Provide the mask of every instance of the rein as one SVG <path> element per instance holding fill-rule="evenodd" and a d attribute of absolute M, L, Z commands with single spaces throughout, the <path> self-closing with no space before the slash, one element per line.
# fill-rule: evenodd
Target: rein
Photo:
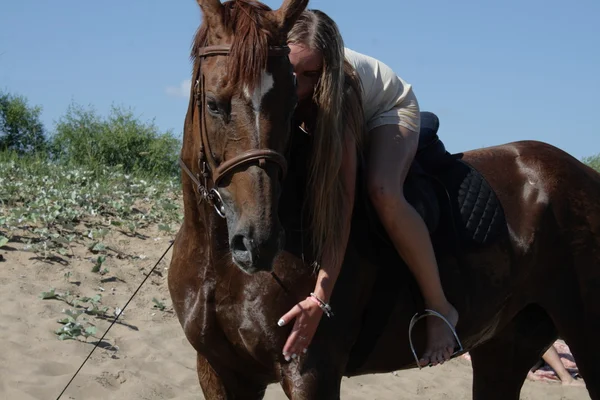
<path fill-rule="evenodd" d="M 206 127 L 204 77 L 202 70 L 202 59 L 211 56 L 228 56 L 230 52 L 230 45 L 214 45 L 200 48 L 198 54 L 200 60 L 199 71 L 199 78 L 195 84 L 194 90 L 200 113 L 200 147 L 198 161 L 198 173 L 194 174 L 180 156 L 179 163 L 182 169 L 196 185 L 202 200 L 207 202 L 214 207 L 218 215 L 225 219 L 225 211 L 223 202 L 218 190 L 219 183 L 235 169 L 250 164 L 255 164 L 264 169 L 268 161 L 275 164 L 280 168 L 281 173 L 280 178 L 284 178 L 287 172 L 287 162 L 285 157 L 279 152 L 269 149 L 254 149 L 246 151 L 218 165 L 213 156 L 211 150 Z M 270 46 L 268 56 L 287 56 L 290 50 L 288 46 Z M 213 184 L 211 188 L 208 180 L 212 180 Z"/>

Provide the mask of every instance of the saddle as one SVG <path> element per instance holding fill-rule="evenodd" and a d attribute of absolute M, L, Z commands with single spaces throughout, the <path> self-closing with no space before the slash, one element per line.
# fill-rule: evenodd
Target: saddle
<path fill-rule="evenodd" d="M 423 219 L 432 237 L 441 232 L 441 225 L 452 231 L 453 240 L 464 245 L 486 245 L 492 243 L 502 231 L 505 222 L 502 208 L 494 191 L 482 175 L 472 166 L 462 160 L 462 154 L 449 154 L 438 134 L 440 124 L 438 116 L 431 112 L 421 112 L 421 127 L 417 152 L 404 184 L 404 193 L 407 200 L 416 210 Z M 366 199 L 371 227 L 376 230 L 380 237 L 387 237 L 368 199 Z"/>

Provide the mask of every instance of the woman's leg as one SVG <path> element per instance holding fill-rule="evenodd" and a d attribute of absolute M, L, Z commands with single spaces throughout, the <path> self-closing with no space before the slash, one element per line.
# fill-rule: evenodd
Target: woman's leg
<path fill-rule="evenodd" d="M 569 372 L 565 368 L 555 347 L 552 345 L 548 349 L 543 356 L 544 361 L 554 370 L 556 374 L 564 385 L 574 385 L 575 381 Z"/>
<path fill-rule="evenodd" d="M 395 247 L 414 275 L 425 300 L 426 307 L 441 313 L 454 327 L 458 321 L 458 313 L 446 298 L 441 285 L 435 256 L 426 225 L 420 216 L 404 197 L 403 186 L 407 174 L 416 152 L 418 143 L 418 134 L 400 125 L 382 125 L 371 130 L 368 135 L 370 146 L 368 158 L 368 188 L 370 198 L 376 209 L 380 219 Z M 427 318 L 428 345 L 420 361 L 421 366 L 440 363 L 451 358 L 456 343 L 453 334 L 443 320 L 433 317 Z"/>

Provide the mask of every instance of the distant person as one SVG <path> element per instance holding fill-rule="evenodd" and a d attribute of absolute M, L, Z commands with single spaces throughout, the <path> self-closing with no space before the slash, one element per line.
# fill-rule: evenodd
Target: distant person
<path fill-rule="evenodd" d="M 584 382 L 580 379 L 575 379 L 569 371 L 565 367 L 561 360 L 557 350 L 553 344 L 544 354 L 542 357 L 544 362 L 550 366 L 563 385 L 585 386 Z M 538 369 L 541 361 L 532 370 L 532 372 Z"/>

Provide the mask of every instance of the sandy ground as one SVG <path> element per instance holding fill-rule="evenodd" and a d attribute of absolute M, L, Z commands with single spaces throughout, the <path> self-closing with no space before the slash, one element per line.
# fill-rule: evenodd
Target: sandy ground
<path fill-rule="evenodd" d="M 41 300 L 40 294 L 54 288 L 60 293 L 69 292 L 83 296 L 102 294 L 101 305 L 121 308 L 168 245 L 169 238 L 156 231 L 146 231 L 147 238 L 132 237 L 116 232 L 111 233 L 103 242 L 124 254 L 109 251 L 104 266 L 109 270 L 104 276 L 91 271 L 93 254 L 83 245 L 76 245 L 68 265 L 38 258 L 34 253 L 23 251 L 24 244 L 12 242 L 0 250 L 0 338 L 2 345 L 0 353 L 0 398 L 16 400 L 55 399 L 91 350 L 96 339 L 89 337 L 87 341 L 59 340 L 54 332 L 63 326 L 56 321 L 64 317 L 62 310 L 72 308 L 61 300 Z M 61 399 L 203 399 L 195 374 L 195 357 L 172 311 L 166 281 L 170 252 L 163 261 L 125 311 L 122 323 L 114 326 L 105 339 L 103 348 L 98 348 Z M 368 399 L 469 399 L 471 391 L 472 371 L 468 360 L 460 358 L 439 367 L 343 379 L 342 399 Z M 523 389 L 521 399 L 569 400 L 590 399 L 584 387 L 563 387 L 560 383 L 536 382 L 528 380 Z M 286 398 L 276 384 L 268 388 L 266 399 L 277 400 Z M 98 339 L 108 326 L 108 322 L 91 317 L 89 321 L 97 325 Z M 167 305 L 164 312 L 154 307 L 153 297 Z"/>

